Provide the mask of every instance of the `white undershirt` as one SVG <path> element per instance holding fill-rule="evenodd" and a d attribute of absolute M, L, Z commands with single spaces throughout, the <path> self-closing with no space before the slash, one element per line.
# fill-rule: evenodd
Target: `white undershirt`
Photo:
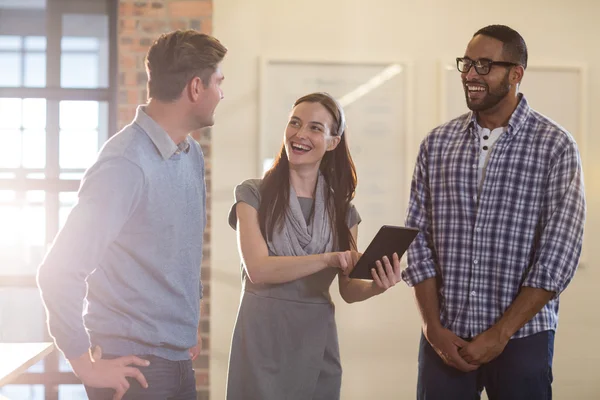
<path fill-rule="evenodd" d="M 478 195 L 480 194 L 490 154 L 493 146 L 500 136 L 506 131 L 506 127 L 500 127 L 490 131 L 489 129 L 481 127 L 477 123 L 477 131 L 479 139 L 479 143 L 480 153 L 478 169 Z"/>

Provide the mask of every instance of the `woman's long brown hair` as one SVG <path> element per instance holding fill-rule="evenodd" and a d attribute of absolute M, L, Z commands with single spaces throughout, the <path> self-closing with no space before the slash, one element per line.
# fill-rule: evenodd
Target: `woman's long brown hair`
<path fill-rule="evenodd" d="M 325 193 L 325 203 L 334 236 L 334 243 L 337 250 L 347 250 L 354 249 L 356 244 L 347 223 L 347 218 L 351 201 L 354 197 L 357 183 L 356 170 L 348 148 L 345 132 L 345 121 L 343 110 L 337 101 L 326 93 L 311 93 L 300 98 L 294 103 L 294 107 L 303 102 L 318 103 L 324 106 L 333 117 L 332 135 L 341 137 L 340 141 L 335 149 L 325 153 L 320 165 L 320 170 L 330 190 Z M 261 202 L 258 212 L 259 223 L 261 231 L 266 240 L 271 240 L 274 230 L 279 228 L 289 204 L 290 190 L 289 171 L 289 165 L 284 142 L 272 166 L 264 175 L 260 190 L 261 196 Z"/>

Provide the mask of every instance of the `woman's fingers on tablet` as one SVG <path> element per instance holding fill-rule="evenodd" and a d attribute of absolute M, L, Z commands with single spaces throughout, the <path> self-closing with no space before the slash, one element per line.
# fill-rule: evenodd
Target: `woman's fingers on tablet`
<path fill-rule="evenodd" d="M 378 260 L 376 263 L 377 267 L 377 271 L 381 281 L 384 289 L 388 289 L 390 287 L 390 283 L 387 275 L 385 269 L 386 267 L 383 266 L 382 262 Z"/>
<path fill-rule="evenodd" d="M 376 268 L 371 268 L 371 274 L 373 278 L 374 281 L 378 287 L 385 289 L 385 288 L 379 276 Z"/>
<path fill-rule="evenodd" d="M 395 252 L 392 257 L 392 264 L 387 257 L 384 256 L 384 263 L 387 276 L 388 280 L 390 284 L 390 287 L 395 285 L 400 279 L 400 268 L 398 256 Z"/>
<path fill-rule="evenodd" d="M 400 258 L 397 253 L 394 253 L 393 256 L 393 269 L 394 275 L 396 278 L 398 283 L 401 279 L 401 273 Z"/>
<path fill-rule="evenodd" d="M 401 280 L 400 262 L 397 253 L 393 253 L 391 260 L 386 256 L 375 262 L 375 266 L 371 270 L 371 274 L 376 285 L 382 289 L 386 290 L 393 286 Z"/>
<path fill-rule="evenodd" d="M 383 264 L 385 268 L 385 272 L 389 280 L 393 279 L 394 275 L 393 267 L 392 266 L 388 257 L 384 255 L 383 260 Z"/>

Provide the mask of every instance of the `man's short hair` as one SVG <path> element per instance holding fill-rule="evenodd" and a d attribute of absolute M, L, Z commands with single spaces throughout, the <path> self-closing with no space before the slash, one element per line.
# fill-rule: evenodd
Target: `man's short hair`
<path fill-rule="evenodd" d="M 506 61 L 514 62 L 522 65 L 525 70 L 527 66 L 528 56 L 526 43 L 521 35 L 513 29 L 504 25 L 489 25 L 477 31 L 473 36 L 474 37 L 478 35 L 484 35 L 498 40 L 503 43 L 503 51 Z"/>
<path fill-rule="evenodd" d="M 227 50 L 215 37 L 192 30 L 178 30 L 161 35 L 152 45 L 146 56 L 145 63 L 148 80 L 147 87 L 148 99 L 153 98 L 167 103 L 178 99 L 187 83 L 194 77 L 200 77 L 205 87 L 209 85 L 211 77 L 218 65 L 223 59 Z"/>

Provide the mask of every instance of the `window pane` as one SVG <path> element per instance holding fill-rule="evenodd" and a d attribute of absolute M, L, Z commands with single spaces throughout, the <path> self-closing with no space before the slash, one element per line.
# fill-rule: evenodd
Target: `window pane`
<path fill-rule="evenodd" d="M 83 385 L 59 385 L 59 395 L 58 400 L 88 400 L 85 389 Z"/>
<path fill-rule="evenodd" d="M 0 98 L 0 129 L 15 128 L 21 128 L 21 99 L 17 98 Z"/>
<path fill-rule="evenodd" d="M 0 9 L 26 9 L 30 10 L 45 9 L 47 0 L 1 0 L 0 5 Z"/>
<path fill-rule="evenodd" d="M 59 161 L 61 169 L 86 169 L 95 161 L 98 151 L 98 132 L 94 130 L 60 130 Z"/>
<path fill-rule="evenodd" d="M 35 274 L 38 266 L 41 261 L 45 251 L 45 243 L 46 217 L 44 204 L 45 192 L 41 191 L 30 191 L 25 193 L 17 192 L 13 200 L 0 201 L 0 241 L 0 275 L 20 275 Z"/>
<path fill-rule="evenodd" d="M 79 51 L 86 51 L 97 52 L 99 49 L 99 42 L 98 38 L 92 37 L 63 37 L 61 41 L 61 48 L 63 52 L 72 51 L 78 52 Z M 86 17 L 89 18 L 89 16 L 85 16 L 81 15 L 76 17 Z M 73 15 L 68 16 L 72 18 L 76 16 Z"/>
<path fill-rule="evenodd" d="M 60 172 L 59 177 L 60 180 L 81 180 L 83 177 L 85 172 L 85 168 L 80 168 L 75 171 L 64 172 Z"/>
<path fill-rule="evenodd" d="M 24 86 L 29 87 L 46 87 L 46 53 L 27 53 L 25 56 L 25 71 Z"/>
<path fill-rule="evenodd" d="M 0 129 L 0 168 L 18 168 L 21 163 L 21 132 L 18 130 L 8 130 Z"/>
<path fill-rule="evenodd" d="M 88 398 L 85 389 L 83 385 L 59 385 L 59 395 L 58 400 L 87 400 Z"/>
<path fill-rule="evenodd" d="M 60 116 L 59 162 L 61 169 L 80 169 L 76 176 L 67 176 L 61 173 L 60 179 L 80 179 L 84 169 L 88 168 L 96 159 L 99 148 L 103 142 L 107 123 L 107 117 L 104 112 L 105 106 L 105 102 L 85 101 L 62 101 L 59 106 Z M 66 173 L 72 173 L 75 171 L 60 171 Z"/>
<path fill-rule="evenodd" d="M 0 202 L 11 202 L 15 200 L 16 196 L 15 197 L 16 193 L 14 191 L 10 190 L 0 190 Z"/>
<path fill-rule="evenodd" d="M 107 102 L 100 102 L 99 105 L 98 135 L 98 149 L 100 149 L 108 139 L 108 134 L 109 106 Z"/>
<path fill-rule="evenodd" d="M 42 128 L 42 129 L 46 127 L 46 99 L 40 98 L 27 98 L 29 99 L 24 99 L 22 104 L 23 108 L 23 118 L 22 125 L 25 129 L 36 128 Z"/>
<path fill-rule="evenodd" d="M 26 176 L 27 179 L 45 179 L 45 173 L 42 173 L 36 172 L 34 173 L 27 173 Z"/>
<path fill-rule="evenodd" d="M 42 0 L 0 0 L 0 33 L 12 35 L 17 37 L 22 36 L 17 40 L 22 41 L 25 36 L 46 36 L 46 23 L 45 6 L 46 1 Z M 18 46 L 11 45 L 13 49 Z M 19 50 L 22 47 L 18 45 Z"/>
<path fill-rule="evenodd" d="M 109 56 L 108 33 L 108 24 L 109 20 L 107 15 L 83 14 L 65 14 L 63 18 L 63 37 L 61 41 L 61 86 L 73 88 L 99 88 L 108 86 L 108 60 Z"/>
<path fill-rule="evenodd" d="M 45 317 L 45 311 L 37 288 L 0 288 L 0 340 L 3 342 L 43 342 L 46 330 Z"/>
<path fill-rule="evenodd" d="M 22 81 L 21 66 L 21 55 L 18 53 L 0 53 L 0 86 L 9 87 L 16 87 L 21 86 Z"/>
<path fill-rule="evenodd" d="M 26 258 L 29 262 L 34 257 L 37 261 L 32 265 L 34 274 L 39 261 L 41 261 L 39 255 L 41 255 L 40 251 L 44 252 L 45 244 L 46 229 L 45 191 L 28 191 L 26 194 L 26 203 L 21 207 L 22 225 L 19 230 L 22 244 L 28 248 Z"/>
<path fill-rule="evenodd" d="M 3 262 L 0 271 L 0 275 L 7 273 L 5 269 L 10 269 L 14 271 L 17 267 L 15 265 L 8 262 L 15 261 L 14 258 L 15 249 L 11 247 L 16 245 L 17 240 L 15 231 L 18 226 L 17 216 L 20 210 L 13 201 L 7 204 L 3 202 L 4 203 L 0 203 L 0 218 L 4 223 L 0 227 L 0 249 L 4 249 L 0 254 L 0 258 Z M 8 254 L 9 251 L 12 254 Z"/>
<path fill-rule="evenodd" d="M 22 45 L 21 38 L 20 36 L 19 36 L 0 35 L 0 50 L 20 50 Z M 4 7 L 0 7 L 0 9 L 2 8 Z"/>
<path fill-rule="evenodd" d="M 67 88 L 95 88 L 99 87 L 98 78 L 98 56 L 95 54 L 63 54 L 61 57 L 61 86 Z"/>
<path fill-rule="evenodd" d="M 29 36 L 25 38 L 25 46 L 26 50 L 36 50 L 45 51 L 46 47 L 46 37 L 42 36 Z"/>
<path fill-rule="evenodd" d="M 7 399 L 30 400 L 43 400 L 45 397 L 44 385 L 7 385 L 0 388 L 0 394 L 4 395 Z"/>
<path fill-rule="evenodd" d="M 46 164 L 46 130 L 25 130 L 22 135 L 22 147 L 23 151 L 22 166 L 25 168 L 45 168 Z M 34 177 L 28 176 L 29 179 Z"/>
<path fill-rule="evenodd" d="M 99 113 L 98 109 L 99 103 L 95 101 L 61 101 L 59 108 L 60 116 L 59 125 L 61 130 L 86 129 L 98 129 Z"/>
<path fill-rule="evenodd" d="M 61 353 L 59 353 L 59 371 L 62 372 L 73 372 L 73 370 L 69 362 L 65 359 L 63 354 Z"/>
<path fill-rule="evenodd" d="M 27 372 L 36 373 L 40 373 L 44 372 L 44 360 L 41 360 L 29 368 L 28 367 Z"/>
<path fill-rule="evenodd" d="M 21 166 L 28 168 L 43 168 L 45 164 L 45 133 L 44 129 L 46 124 L 46 100 L 37 98 L 23 99 L 6 98 L 0 100 L 0 168 L 17 168 Z M 25 127 L 25 131 L 21 134 L 20 126 Z"/>
<path fill-rule="evenodd" d="M 25 195 L 27 203 L 43 203 L 45 198 L 45 193 L 46 192 L 37 190 L 35 191 L 27 191 Z"/>
<path fill-rule="evenodd" d="M 62 229 L 71 210 L 77 201 L 77 192 L 60 192 L 59 195 L 59 202 L 60 206 L 59 211 L 59 229 Z"/>

